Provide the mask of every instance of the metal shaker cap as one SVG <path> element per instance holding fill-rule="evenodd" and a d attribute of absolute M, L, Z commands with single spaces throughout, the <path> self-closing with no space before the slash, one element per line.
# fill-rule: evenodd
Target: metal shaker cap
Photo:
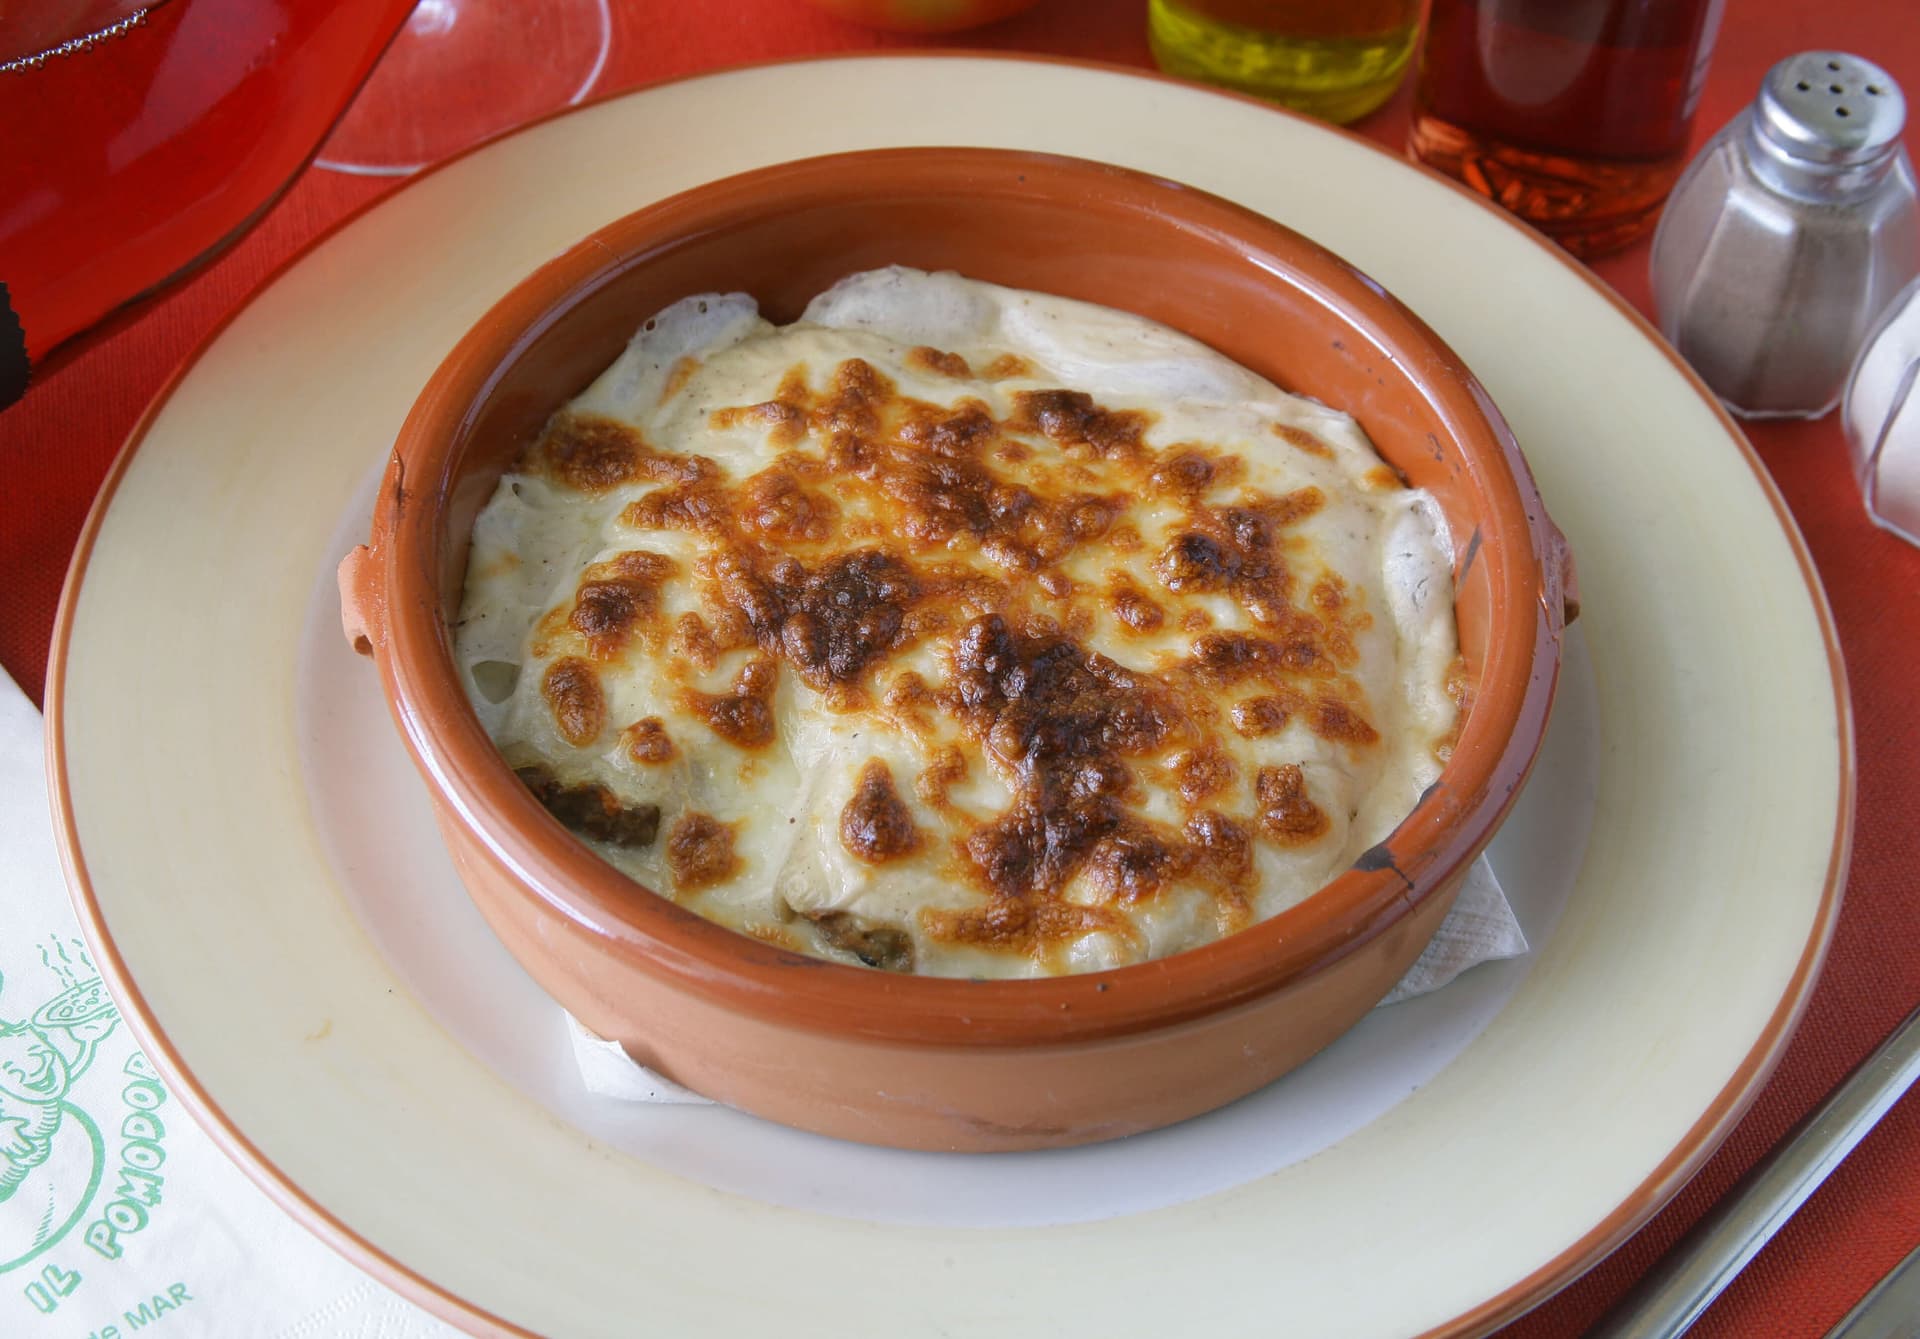
<path fill-rule="evenodd" d="M 1755 106 L 1755 128 L 1768 149 L 1806 164 L 1845 167 L 1866 164 L 1889 154 L 1898 144 L 1906 113 L 1904 96 L 1894 79 L 1877 64 L 1844 52 L 1810 51 L 1788 58 L 1770 69 Z"/>

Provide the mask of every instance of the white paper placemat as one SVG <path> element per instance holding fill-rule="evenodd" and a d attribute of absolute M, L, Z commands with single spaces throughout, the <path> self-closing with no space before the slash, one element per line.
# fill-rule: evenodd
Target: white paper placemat
<path fill-rule="evenodd" d="M 55 853 L 44 773 L 42 719 L 9 678 L 0 672 L 0 1018 L 0 1336 L 10 1339 L 322 1339 L 438 1339 L 458 1333 L 350 1265 L 296 1223 L 228 1161 L 169 1091 L 120 1019 L 81 940 Z"/>

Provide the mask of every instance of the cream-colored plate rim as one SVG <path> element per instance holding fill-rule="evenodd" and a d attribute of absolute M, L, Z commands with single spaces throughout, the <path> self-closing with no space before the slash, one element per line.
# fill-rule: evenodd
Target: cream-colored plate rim
<path fill-rule="evenodd" d="M 737 70 L 661 85 L 542 123 L 430 174 L 312 245 L 215 334 L 142 419 L 101 494 L 69 574 L 49 677 L 50 766 L 65 854 L 83 921 L 135 1027 L 194 1111 L 263 1185 L 337 1247 L 463 1324 L 520 1333 L 836 1333 L 861 1326 L 839 1291 L 852 1274 L 893 1290 L 886 1326 L 893 1333 L 1003 1334 L 1063 1324 L 1121 1335 L 1185 1331 L 1375 1335 L 1481 1331 L 1545 1295 L 1630 1233 L 1703 1161 L 1765 1080 L 1805 1002 L 1836 916 L 1850 833 L 1853 762 L 1844 678 L 1824 597 L 1786 509 L 1738 430 L 1649 328 L 1590 274 L 1470 196 L 1357 140 L 1251 102 L 1103 66 L 957 55 L 831 59 Z M 972 143 L 1073 153 L 1160 173 L 1269 212 L 1346 256 L 1418 310 L 1465 358 L 1507 413 L 1579 558 L 1605 738 L 1591 847 L 1566 914 L 1513 1003 L 1447 1071 L 1360 1134 L 1270 1178 L 1186 1204 L 1104 1223 L 999 1232 L 882 1228 L 722 1196 L 596 1148 L 509 1090 L 456 1046 L 396 984 L 330 882 L 295 780 L 291 677 L 313 553 L 445 347 L 532 266 L 617 214 L 719 174 L 815 153 L 913 143 Z"/>

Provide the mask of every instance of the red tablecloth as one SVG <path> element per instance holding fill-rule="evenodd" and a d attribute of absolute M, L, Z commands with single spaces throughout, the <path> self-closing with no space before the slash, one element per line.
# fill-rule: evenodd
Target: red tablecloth
<path fill-rule="evenodd" d="M 1860 770 L 1856 846 L 1845 905 L 1832 952 L 1806 1018 L 1771 1084 L 1717 1155 L 1662 1214 L 1592 1273 L 1503 1333 L 1521 1339 L 1577 1334 L 1920 1000 L 1920 938 L 1912 930 L 1920 893 L 1920 672 L 1920 552 L 1874 529 L 1863 515 L 1834 418 L 1814 424 L 1756 425 L 1750 434 L 1803 527 L 1834 608 L 1851 678 Z M 311 170 L 233 252 L 44 374 L 24 402 L 0 417 L 0 663 L 37 697 L 61 578 L 96 485 L 150 397 L 184 356 L 282 260 L 305 240 L 391 185 Z M 1695 1331 L 1719 1339 L 1822 1335 L 1891 1266 L 1920 1242 L 1920 1101 L 1898 1107 L 1733 1285 Z M 823 18 L 793 0 L 740 0 L 725 6 L 628 0 L 617 7 L 615 49 L 602 92 L 726 64 L 834 50 L 918 44 Z M 1808 6 L 1796 0 L 1736 0 L 1730 5 L 1697 123 L 1703 138 L 1747 102 L 1769 64 L 1802 48 L 1849 49 L 1879 61 L 1920 98 L 1920 23 L 1903 0 Z M 1064 54 L 1150 67 L 1138 0 L 1046 0 L 1031 14 L 954 39 L 955 45 Z M 1648 307 L 1645 245 L 1596 265 L 1600 274 L 1643 310 Z M 1398 147 L 1408 117 L 1403 95 L 1357 129 Z M 1920 158 L 1920 128 L 1908 127 L 1909 149 Z"/>

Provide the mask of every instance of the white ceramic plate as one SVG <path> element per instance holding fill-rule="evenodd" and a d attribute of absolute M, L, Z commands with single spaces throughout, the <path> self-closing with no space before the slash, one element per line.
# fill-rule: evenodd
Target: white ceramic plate
<path fill-rule="evenodd" d="M 1837 910 L 1852 795 L 1844 683 L 1804 550 L 1740 435 L 1649 332 L 1583 271 L 1476 201 L 1358 141 L 1239 100 L 1102 68 L 953 56 L 836 59 L 718 74 L 633 94 L 538 126 L 418 181 L 301 256 L 217 335 L 135 435 L 84 535 L 56 641 L 49 699 L 56 796 L 82 913 L 128 1013 L 191 1107 L 274 1194 L 360 1262 L 468 1325 L 546 1334 L 1008 1335 L 1022 1333 L 1399 1335 L 1480 1330 L 1544 1295 L 1642 1222 L 1705 1157 L 1763 1081 L 1805 999 Z M 1277 1088 L 1200 1123 L 1102 1149 L 981 1161 L 852 1150 L 715 1110 L 608 1109 L 572 1089 L 556 1019 L 457 899 L 378 708 L 373 675 L 333 645 L 321 579 L 363 511 L 366 481 L 430 370 L 474 317 L 535 265 L 615 216 L 707 178 L 814 153 L 920 142 L 1051 149 L 1159 172 L 1257 207 L 1339 251 L 1410 303 L 1473 365 L 1513 425 L 1580 560 L 1585 609 L 1547 754 L 1495 857 L 1539 946 L 1529 961 L 1483 969 L 1439 995 L 1386 1011 Z"/>

